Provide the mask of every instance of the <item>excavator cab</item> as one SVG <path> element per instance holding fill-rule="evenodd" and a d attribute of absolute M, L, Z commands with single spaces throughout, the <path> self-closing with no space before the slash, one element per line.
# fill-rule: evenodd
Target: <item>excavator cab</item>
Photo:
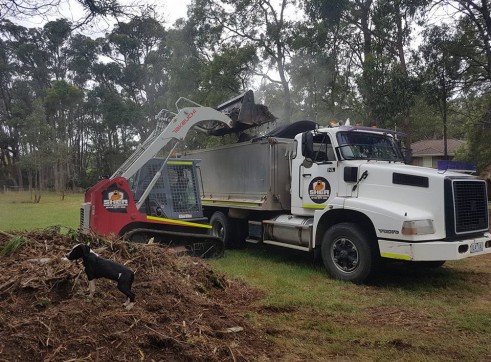
<path fill-rule="evenodd" d="M 203 218 L 200 195 L 196 170 L 198 160 L 168 159 L 158 179 L 139 210 L 141 213 L 152 216 L 161 217 L 179 220 L 195 220 Z M 131 186 L 135 201 L 138 202 L 142 196 L 155 175 L 161 168 L 165 161 L 165 158 L 156 157 L 151 159 L 132 177 Z"/>

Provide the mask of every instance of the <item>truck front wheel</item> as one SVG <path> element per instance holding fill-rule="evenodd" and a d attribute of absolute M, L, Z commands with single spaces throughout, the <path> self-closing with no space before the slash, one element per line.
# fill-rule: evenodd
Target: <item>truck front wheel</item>
<path fill-rule="evenodd" d="M 368 278 L 375 266 L 376 254 L 367 237 L 365 232 L 357 225 L 352 223 L 340 223 L 329 228 L 324 235 L 321 247 L 321 253 L 323 262 L 327 270 L 332 277 L 336 279 L 358 283 L 362 283 Z"/>

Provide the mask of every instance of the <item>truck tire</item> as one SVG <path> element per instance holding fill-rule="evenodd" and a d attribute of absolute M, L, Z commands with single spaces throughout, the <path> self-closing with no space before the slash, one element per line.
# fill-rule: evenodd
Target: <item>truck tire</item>
<path fill-rule="evenodd" d="M 336 279 L 358 283 L 364 282 L 370 275 L 375 268 L 377 255 L 374 247 L 370 245 L 370 241 L 365 232 L 357 225 L 353 223 L 340 223 L 329 228 L 324 235 L 321 247 L 321 253 L 323 262 L 327 270 L 332 277 Z"/>
<path fill-rule="evenodd" d="M 211 217 L 209 222 L 212 227 L 210 234 L 219 238 L 224 242 L 225 248 L 229 248 L 232 246 L 234 237 L 233 232 L 232 224 L 229 218 L 224 213 L 220 211 L 215 211 Z"/>

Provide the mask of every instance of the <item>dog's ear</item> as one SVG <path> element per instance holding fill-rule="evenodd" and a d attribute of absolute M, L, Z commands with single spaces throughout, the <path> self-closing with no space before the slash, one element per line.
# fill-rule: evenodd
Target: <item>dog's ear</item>
<path fill-rule="evenodd" d="M 91 250 L 89 246 L 85 244 L 81 244 L 82 252 L 84 257 L 85 257 L 89 255 Z"/>
<path fill-rule="evenodd" d="M 75 260 L 83 257 L 83 244 L 77 244 L 72 248 L 70 252 L 66 255 L 67 259 L 71 260 Z"/>

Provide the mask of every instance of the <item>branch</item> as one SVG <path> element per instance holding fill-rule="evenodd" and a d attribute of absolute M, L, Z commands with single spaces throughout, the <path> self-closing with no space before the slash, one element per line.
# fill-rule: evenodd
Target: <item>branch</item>
<path fill-rule="evenodd" d="M 260 72 L 253 72 L 254 75 L 260 76 L 269 80 L 270 82 L 278 84 L 282 84 L 282 82 L 281 81 L 272 79 L 270 76 L 264 73 Z"/>

